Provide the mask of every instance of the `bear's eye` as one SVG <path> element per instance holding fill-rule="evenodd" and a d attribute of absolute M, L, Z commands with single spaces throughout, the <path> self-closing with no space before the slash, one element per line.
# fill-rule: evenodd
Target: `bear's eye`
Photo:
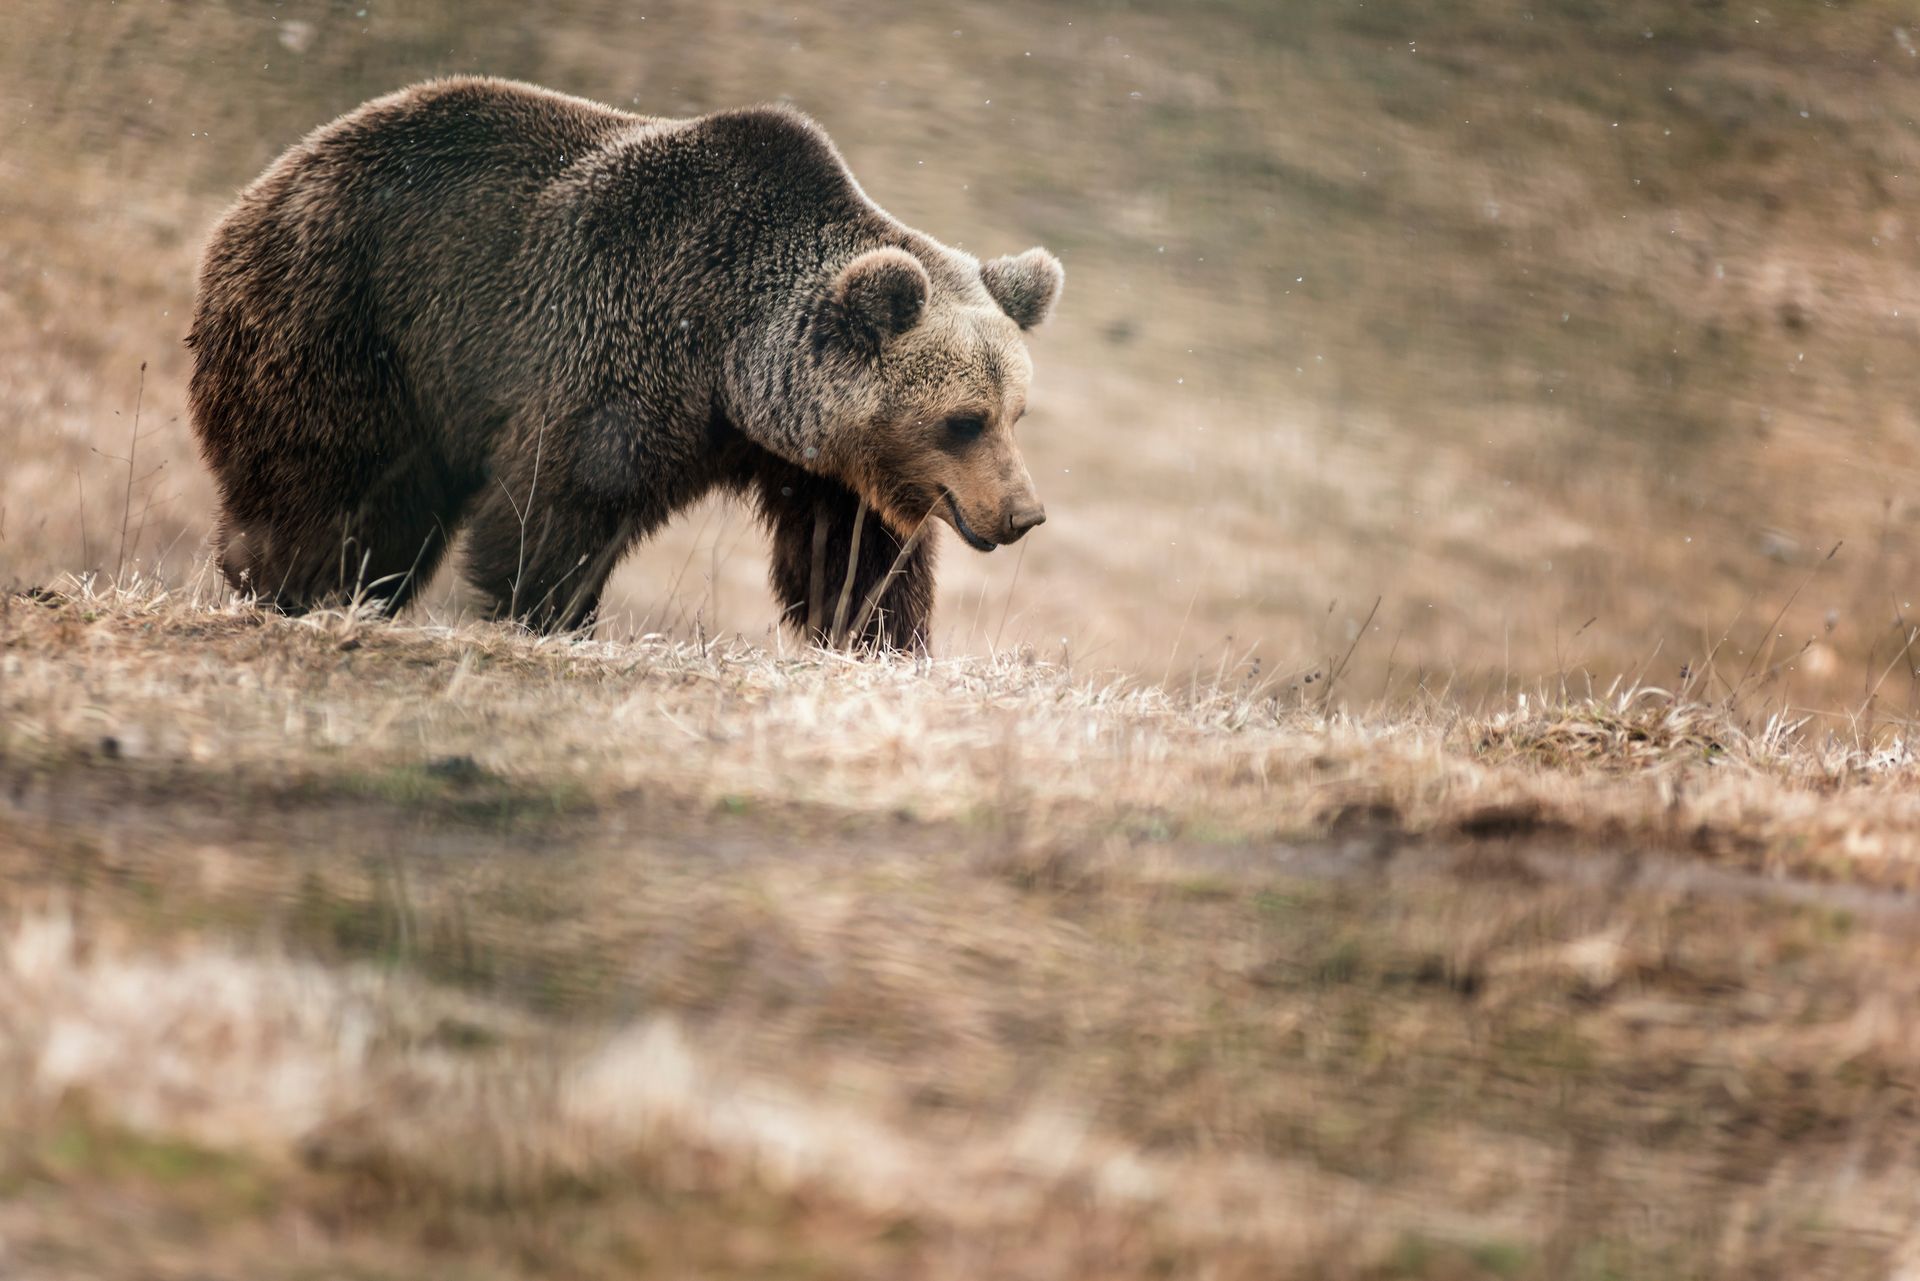
<path fill-rule="evenodd" d="M 985 430 L 985 421 L 981 416 L 964 414 L 950 417 L 945 420 L 944 427 L 949 438 L 956 443 L 967 443 L 979 438 Z"/>

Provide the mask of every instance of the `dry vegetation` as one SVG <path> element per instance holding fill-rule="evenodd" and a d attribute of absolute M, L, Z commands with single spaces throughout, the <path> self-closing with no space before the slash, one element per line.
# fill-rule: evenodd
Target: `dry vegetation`
<path fill-rule="evenodd" d="M 1652 689 L 1472 716 L 1438 706 L 1355 717 L 1243 673 L 1173 692 L 1008 652 L 995 660 L 881 661 L 648 637 L 629 644 L 333 615 L 279 619 L 207 590 L 67 584 L 0 610 L 0 870 L 9 918 L 0 970 L 0 1236 L 19 1275 L 1368 1277 L 1881 1277 L 1920 1262 L 1912 1193 L 1920 1060 L 1920 925 L 1909 897 L 1920 768 L 1903 750 L 1759 724 Z"/>
<path fill-rule="evenodd" d="M 1904 195 L 1920 169 L 1920 53 L 1900 5 L 1336 3 L 813 5 L 462 2 L 70 5 L 12 0 L 0 22 L 0 769 L 0 1276 L 29 1278 L 1068 1277 L 1568 1279 L 1920 1277 L 1920 952 L 1916 633 L 1920 248 Z M 397 624 L 347 610 L 288 620 L 226 596 L 204 567 L 209 490 L 182 422 L 185 322 L 199 240 L 234 188 L 311 125 L 399 82 L 481 69 L 672 114 L 788 95 L 828 125 L 875 196 L 913 223 L 987 253 L 1047 242 L 1068 260 L 1069 305 L 1040 336 L 1027 448 L 1052 518 L 1015 556 L 946 555 L 937 659 L 852 659 L 770 633 L 757 533 L 725 507 L 696 512 L 627 567 L 598 635 L 543 639 L 467 621 L 450 582 Z"/>

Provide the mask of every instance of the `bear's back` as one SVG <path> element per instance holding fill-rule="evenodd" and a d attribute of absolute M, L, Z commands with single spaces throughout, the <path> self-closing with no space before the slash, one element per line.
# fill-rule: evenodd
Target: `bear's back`
<path fill-rule="evenodd" d="M 364 189 L 392 183 L 415 189 L 467 180 L 480 181 L 500 192 L 520 183 L 538 183 L 623 134 L 651 123 L 649 119 L 529 85 L 487 78 L 465 77 L 422 83 L 369 102 L 311 134 L 262 180 L 268 183 L 280 168 L 293 168 Z"/>
<path fill-rule="evenodd" d="M 596 169 L 627 171 L 629 197 L 656 194 L 670 200 L 694 195 L 676 182 L 697 175 L 714 212 L 728 212 L 734 201 L 750 192 L 777 193 L 783 205 L 809 205 L 818 217 L 841 218 L 880 213 L 866 199 L 833 144 L 817 125 L 800 113 L 779 107 L 749 107 L 682 119 L 638 115 L 524 83 L 481 77 L 460 77 L 418 84 L 367 103 L 312 134 L 265 174 L 255 187 L 268 190 L 290 178 L 303 187 L 368 201 L 361 211 L 391 222 L 393 206 L 484 194 L 498 219 L 501 202 L 522 211 L 544 194 L 566 196 L 571 178 Z"/>
<path fill-rule="evenodd" d="M 694 325 L 718 338 L 753 320 L 794 281 L 818 274 L 824 262 L 881 243 L 912 244 L 939 277 L 937 249 L 870 203 L 826 134 L 799 112 L 780 107 L 751 107 L 684 119 L 641 116 L 518 82 L 468 77 L 426 82 L 371 101 L 307 135 L 247 189 L 213 235 L 204 260 L 193 338 L 211 365 L 242 364 L 258 333 L 273 347 L 357 344 L 389 353 L 377 367 L 404 375 L 411 397 L 436 420 L 494 420 L 495 405 L 525 402 L 536 389 L 562 396 L 555 372 L 601 369 L 616 344 L 663 353 Z"/>

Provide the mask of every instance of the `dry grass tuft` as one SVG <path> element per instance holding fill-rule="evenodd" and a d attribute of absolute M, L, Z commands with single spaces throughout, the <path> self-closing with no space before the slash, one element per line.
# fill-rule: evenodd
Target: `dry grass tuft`
<path fill-rule="evenodd" d="M 1637 686 L 1607 699 L 1590 699 L 1557 706 L 1534 707 L 1523 694 L 1513 712 L 1501 712 L 1472 727 L 1475 750 L 1493 761 L 1528 760 L 1548 768 L 1594 767 L 1619 772 L 1636 772 L 1689 763 L 1712 764 L 1725 760 L 1730 751 L 1739 751 L 1751 761 L 1778 764 L 1791 760 L 1791 746 L 1783 750 L 1785 735 L 1771 732 L 1763 743 L 1750 740 L 1725 708 L 1681 701 L 1668 691 Z"/>

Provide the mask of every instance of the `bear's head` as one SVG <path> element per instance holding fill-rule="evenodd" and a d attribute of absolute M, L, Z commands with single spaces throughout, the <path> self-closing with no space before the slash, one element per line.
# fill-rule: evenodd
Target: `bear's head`
<path fill-rule="evenodd" d="M 794 394 L 805 401 L 788 422 L 801 425 L 803 466 L 840 479 L 867 501 L 896 532 L 905 537 L 931 516 L 944 520 L 971 546 L 983 552 L 1017 540 L 1046 516 L 1014 438 L 1015 423 L 1024 415 L 1033 368 L 1021 333 L 1047 318 L 1063 288 L 1064 272 L 1056 257 L 1042 249 L 985 262 L 924 240 L 909 250 L 895 245 L 870 248 L 832 266 L 798 327 L 808 338 L 789 360 L 802 367 Z"/>

